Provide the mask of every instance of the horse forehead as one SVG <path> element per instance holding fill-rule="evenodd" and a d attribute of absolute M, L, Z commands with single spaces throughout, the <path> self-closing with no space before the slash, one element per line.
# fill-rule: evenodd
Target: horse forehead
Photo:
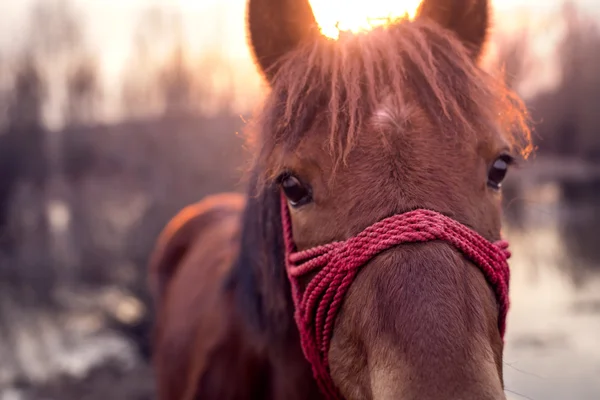
<path fill-rule="evenodd" d="M 387 125 L 393 127 L 400 127 L 410 120 L 412 115 L 415 113 L 415 106 L 402 101 L 402 94 L 389 94 L 384 97 L 375 108 L 371 116 L 371 122 L 377 125 Z"/>
<path fill-rule="evenodd" d="M 512 146 L 507 134 L 496 121 L 486 121 L 485 128 L 478 129 L 476 135 L 463 135 L 459 129 L 452 135 L 442 135 L 439 130 L 430 130 L 425 127 L 434 124 L 416 101 L 408 100 L 401 94 L 391 94 L 384 97 L 374 109 L 369 120 L 372 126 L 392 134 L 403 134 L 410 130 L 419 131 L 419 135 L 402 135 L 405 140 L 411 137 L 422 142 L 432 143 L 438 146 L 447 141 L 455 149 L 461 149 L 467 152 L 480 154 L 486 157 L 490 157 L 501 149 L 511 150 Z M 438 136 L 425 135 L 426 131 L 441 134 Z M 466 126 L 462 128 L 466 131 L 474 128 Z M 457 143 L 461 145 L 457 148 Z"/>
<path fill-rule="evenodd" d="M 409 125 L 414 129 L 423 128 L 425 124 L 431 124 L 432 122 L 425 111 L 421 107 L 417 101 L 407 99 L 401 94 L 395 94 L 384 97 L 373 110 L 370 121 L 377 126 L 386 126 L 401 129 L 406 129 Z"/>
<path fill-rule="evenodd" d="M 386 104 L 382 103 L 373 111 L 372 119 L 375 124 L 387 124 L 396 125 L 396 116 L 392 109 Z"/>

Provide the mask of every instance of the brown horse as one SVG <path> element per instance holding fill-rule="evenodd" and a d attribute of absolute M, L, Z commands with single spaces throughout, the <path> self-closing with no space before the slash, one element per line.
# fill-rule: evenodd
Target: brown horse
<path fill-rule="evenodd" d="M 150 275 L 158 311 L 155 335 L 155 362 L 159 399 L 323 399 L 302 349 L 286 267 L 280 196 L 284 193 L 295 246 L 300 250 L 349 238 L 384 218 L 419 209 L 432 210 L 449 217 L 494 242 L 501 237 L 501 183 L 515 154 L 531 150 L 526 111 L 518 97 L 478 66 L 489 25 L 489 5 L 487 0 L 424 0 L 414 21 L 401 20 L 365 33 L 344 36 L 335 42 L 320 34 L 308 0 L 248 0 L 249 36 L 255 59 L 272 88 L 260 113 L 255 117 L 250 136 L 255 156 L 246 199 L 234 194 L 211 197 L 182 211 L 164 230 L 151 260 Z M 327 351 L 329 376 L 345 399 L 504 399 L 502 364 L 503 347 L 496 296 L 481 269 L 443 240 L 397 245 L 376 255 L 360 269 L 342 302 Z"/>

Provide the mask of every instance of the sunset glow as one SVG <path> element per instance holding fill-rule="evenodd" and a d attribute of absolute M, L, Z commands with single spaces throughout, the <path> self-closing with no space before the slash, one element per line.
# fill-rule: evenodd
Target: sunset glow
<path fill-rule="evenodd" d="M 368 1 L 360 0 L 310 0 L 313 11 L 321 28 L 322 33 L 327 36 L 333 38 L 337 38 L 340 31 L 348 31 L 357 32 L 370 29 L 375 26 L 384 24 L 390 19 L 401 17 L 407 14 L 410 18 L 414 17 L 421 0 L 372 0 Z"/>

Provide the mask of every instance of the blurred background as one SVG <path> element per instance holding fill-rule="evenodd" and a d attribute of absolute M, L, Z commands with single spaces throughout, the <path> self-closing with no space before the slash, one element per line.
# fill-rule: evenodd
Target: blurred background
<path fill-rule="evenodd" d="M 141 400 L 154 398 L 149 361 L 149 330 L 152 320 L 152 306 L 147 293 L 145 271 L 149 253 L 160 230 L 180 208 L 208 194 L 228 190 L 243 190 L 242 173 L 247 157 L 241 133 L 245 122 L 260 103 L 265 88 L 251 61 L 245 40 L 244 0 L 23 0 L 0 2 L 0 400 L 59 399 L 86 399 Z M 600 106 L 600 4 L 593 0 L 564 3 L 559 0 L 498 0 L 494 2 L 495 25 L 485 61 L 488 69 L 504 66 L 505 79 L 526 98 L 534 119 L 536 153 L 512 173 L 505 187 L 505 234 L 512 243 L 512 308 L 509 316 L 504 368 L 507 393 L 510 399 L 600 399 Z M 335 37 L 335 21 L 344 29 L 364 25 L 367 18 L 414 12 L 419 0 L 395 1 L 311 0 L 324 32 Z"/>

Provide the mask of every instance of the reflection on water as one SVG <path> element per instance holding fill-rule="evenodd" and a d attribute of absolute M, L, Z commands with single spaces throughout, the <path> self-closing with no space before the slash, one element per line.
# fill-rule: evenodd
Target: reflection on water
<path fill-rule="evenodd" d="M 505 353 L 505 383 L 509 399 L 588 400 L 600 398 L 600 182 L 590 182 L 583 185 L 547 184 L 528 189 L 526 193 L 515 194 L 514 199 L 507 202 L 505 235 L 510 240 L 513 254 L 511 261 L 511 310 L 509 314 Z"/>

